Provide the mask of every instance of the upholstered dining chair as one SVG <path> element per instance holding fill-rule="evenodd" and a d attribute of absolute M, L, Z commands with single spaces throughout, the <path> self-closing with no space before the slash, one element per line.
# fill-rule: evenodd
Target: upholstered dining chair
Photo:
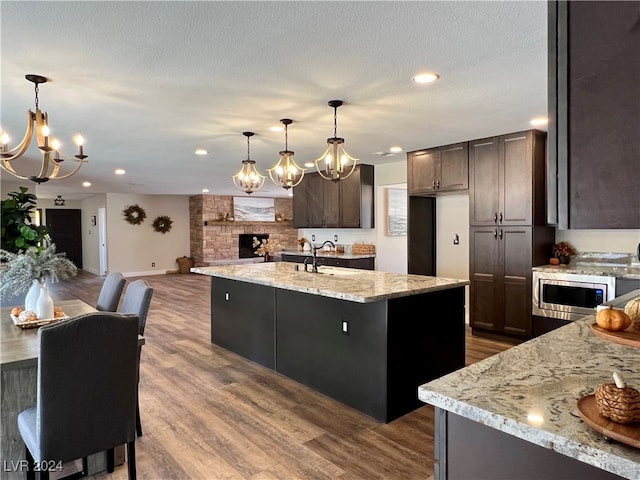
<path fill-rule="evenodd" d="M 97 301 L 96 308 L 99 311 L 114 312 L 118 311 L 118 305 L 125 286 L 125 278 L 121 272 L 112 272 L 107 275 L 102 287 Z"/>
<path fill-rule="evenodd" d="M 136 314 L 139 318 L 138 335 L 144 335 L 147 317 L 153 293 L 153 289 L 148 282 L 142 279 L 138 279 L 129 283 L 125 291 L 123 300 L 119 312 L 125 314 Z M 138 436 L 142 436 L 142 432 L 140 416 L 139 402 L 137 399 L 136 404 L 136 431 Z M 137 364 L 138 368 L 138 381 L 139 379 L 139 367 L 142 347 L 140 346 L 138 350 Z"/>
<path fill-rule="evenodd" d="M 26 447 L 27 479 L 35 479 L 34 464 L 56 466 L 62 463 L 82 458 L 107 450 L 107 470 L 114 471 L 114 447 L 127 444 L 128 477 L 132 480 L 136 479 L 135 454 L 135 417 L 137 384 L 138 316 L 103 312 L 93 312 L 56 324 L 42 327 L 38 333 L 40 343 L 38 362 L 36 405 L 18 414 L 18 428 Z M 40 478 L 48 478 L 48 472 L 40 472 Z"/>

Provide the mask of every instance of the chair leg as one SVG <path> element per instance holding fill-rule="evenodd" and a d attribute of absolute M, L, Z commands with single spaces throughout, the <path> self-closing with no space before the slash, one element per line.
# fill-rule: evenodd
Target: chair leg
<path fill-rule="evenodd" d="M 136 480 L 136 469 L 135 446 L 135 440 L 127 443 L 127 454 L 128 476 L 129 480 Z"/>
<path fill-rule="evenodd" d="M 111 449 L 106 450 L 106 454 L 107 472 L 111 473 L 114 472 L 115 468 L 115 449 L 113 448 L 109 448 Z"/>
<path fill-rule="evenodd" d="M 137 398 L 136 405 L 136 432 L 138 437 L 142 436 L 142 432 L 140 416 L 139 401 Z"/>
<path fill-rule="evenodd" d="M 26 445 L 24 445 L 25 451 L 25 458 L 27 462 L 27 469 L 26 476 L 27 480 L 35 480 L 35 463 L 33 457 Z"/>

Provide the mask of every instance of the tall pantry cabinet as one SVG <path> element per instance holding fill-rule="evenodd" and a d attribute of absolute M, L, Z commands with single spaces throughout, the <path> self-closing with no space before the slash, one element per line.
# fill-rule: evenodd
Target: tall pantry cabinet
<path fill-rule="evenodd" d="M 469 142 L 470 285 L 470 323 L 474 334 L 489 336 L 493 335 L 529 338 L 532 332 L 532 267 L 547 263 L 554 240 L 554 229 L 545 225 L 545 164 L 546 132 L 531 130 L 503 135 Z"/>

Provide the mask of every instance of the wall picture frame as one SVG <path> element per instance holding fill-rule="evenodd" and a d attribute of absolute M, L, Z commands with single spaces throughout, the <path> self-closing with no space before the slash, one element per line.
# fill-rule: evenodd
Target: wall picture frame
<path fill-rule="evenodd" d="M 406 188 L 385 187 L 385 219 L 386 221 L 385 236 L 407 236 L 407 192 Z"/>
<path fill-rule="evenodd" d="M 233 197 L 234 221 L 250 221 L 275 222 L 275 202 L 274 198 L 255 197 Z"/>

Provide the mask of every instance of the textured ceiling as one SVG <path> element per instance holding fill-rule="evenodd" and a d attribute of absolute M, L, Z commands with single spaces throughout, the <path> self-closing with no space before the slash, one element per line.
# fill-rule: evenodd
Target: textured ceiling
<path fill-rule="evenodd" d="M 51 181 L 36 188 L 38 196 L 75 198 L 88 193 L 197 194 L 208 187 L 211 194 L 239 194 L 230 179 L 247 155 L 243 131 L 252 130 L 251 155 L 264 175 L 284 146 L 284 134 L 269 131 L 282 117 L 295 120 L 289 128 L 289 148 L 295 151 L 298 164 L 317 158 L 324 150 L 327 137 L 333 136 L 333 112 L 326 102 L 337 98 L 346 102 L 338 111 L 338 134 L 346 139 L 346 149 L 363 163 L 378 164 L 404 159 L 406 154 L 384 157 L 375 154 L 398 144 L 407 151 L 531 128 L 529 121 L 535 116 L 546 115 L 546 2 L 427 1 L 325 2 L 222 1 L 218 2 L 61 2 L 1 1 L 0 5 L 1 49 L 1 126 L 9 132 L 14 143 L 22 138 L 27 110 L 34 107 L 34 86 L 23 77 L 32 72 L 52 79 L 40 87 L 40 108 L 48 112 L 52 134 L 60 138 L 69 154 L 73 152 L 72 137 L 79 132 L 85 137 L 89 163 L 68 180 Z M 434 84 L 419 87 L 410 78 L 423 70 L 437 71 L 441 78 Z M 287 192 L 267 182 L 255 196 L 284 196 Z M 209 156 L 194 156 L 195 148 L 207 148 Z M 94 184 L 88 191 L 79 185 L 86 179 Z M 120 166 L 128 172 L 122 177 L 112 173 Z"/>

